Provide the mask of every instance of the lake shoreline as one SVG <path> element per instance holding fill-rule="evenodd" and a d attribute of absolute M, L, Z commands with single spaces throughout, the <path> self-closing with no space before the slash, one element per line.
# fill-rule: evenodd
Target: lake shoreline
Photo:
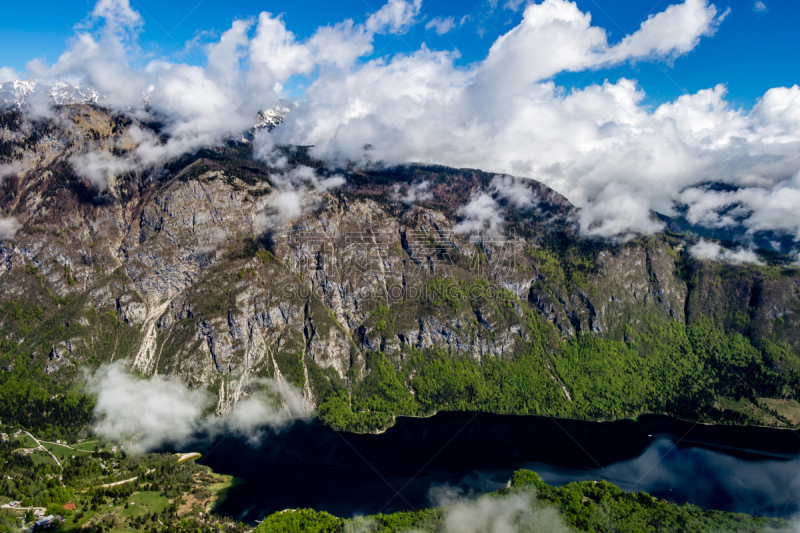
<path fill-rule="evenodd" d="M 371 431 L 362 431 L 340 430 L 326 424 L 321 419 L 314 417 L 316 421 L 329 427 L 342 434 L 365 435 L 381 435 L 396 425 L 398 419 L 428 419 L 442 413 L 449 413 L 478 414 L 509 417 L 539 417 L 568 422 L 613 423 L 624 421 L 638 422 L 641 417 L 654 416 L 669 418 L 684 423 L 710 427 L 759 428 L 792 432 L 800 432 L 800 426 L 794 427 L 779 427 L 754 424 L 743 424 L 712 422 L 703 422 L 679 417 L 669 413 L 645 412 L 639 414 L 634 417 L 606 418 L 599 419 L 581 418 L 567 418 L 544 414 L 495 413 L 488 411 L 435 411 L 431 414 L 415 415 L 398 414 L 392 416 L 392 424 L 379 430 Z"/>
<path fill-rule="evenodd" d="M 767 465 L 763 475 L 781 478 L 793 471 L 800 477 L 800 442 L 795 433 L 760 427 L 695 423 L 663 415 L 643 414 L 636 418 L 590 421 L 530 415 L 500 415 L 477 412 L 442 412 L 424 416 L 398 416 L 395 424 L 380 434 L 340 432 L 311 417 L 276 431 L 267 431 L 259 444 L 234 435 L 221 441 L 199 434 L 180 451 L 205 453 L 202 463 L 233 478 L 215 503 L 215 512 L 252 522 L 286 508 L 312 508 L 343 517 L 428 507 L 431 488 L 449 486 L 470 494 L 480 494 L 502 488 L 516 469 L 529 468 L 541 473 L 546 482 L 556 486 L 576 480 L 608 480 L 625 490 L 649 492 L 655 497 L 710 509 L 740 512 L 751 511 L 749 490 L 725 485 L 734 472 L 752 472 L 752 463 Z M 762 505 L 752 512 L 779 517 L 790 511 Z M 715 472 L 718 464 L 732 464 L 730 472 Z M 775 485 L 787 490 L 792 484 L 785 479 Z M 403 487 L 403 498 L 398 498 L 391 487 Z M 707 472 L 712 469 L 698 485 L 697 471 Z"/>

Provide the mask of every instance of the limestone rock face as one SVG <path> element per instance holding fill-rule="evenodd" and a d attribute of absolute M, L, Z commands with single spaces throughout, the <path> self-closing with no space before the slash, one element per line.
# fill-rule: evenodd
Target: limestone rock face
<path fill-rule="evenodd" d="M 55 372 L 66 366 L 74 366 L 65 355 L 70 352 L 71 345 L 67 342 L 53 346 L 52 350 L 49 356 L 49 359 L 45 368 L 45 372 L 48 374 Z"/>
<path fill-rule="evenodd" d="M 219 394 L 218 411 L 228 410 L 243 394 L 243 383 L 254 377 L 282 377 L 301 385 L 308 401 L 317 401 L 325 379 L 353 383 L 365 377 L 367 355 L 380 351 L 399 367 L 413 351 L 435 349 L 476 359 L 513 357 L 520 344 L 532 339 L 532 323 L 545 320 L 556 335 L 594 334 L 622 340 L 649 316 L 682 322 L 706 315 L 730 325 L 747 315 L 742 332 L 796 349 L 800 342 L 800 279 L 795 275 L 756 275 L 744 268 L 727 270 L 723 278 L 715 265 L 695 266 L 691 288 L 680 270 L 680 244 L 665 238 L 639 239 L 623 245 L 586 243 L 574 232 L 574 209 L 561 195 L 530 179 L 525 182 L 537 206 L 518 213 L 499 196 L 495 199 L 507 223 L 501 236 L 458 233 L 459 210 L 477 190 L 491 193 L 492 174 L 418 165 L 370 173 L 318 170 L 319 178 L 342 175 L 346 184 L 331 191 L 295 183 L 290 190 L 299 200 L 299 212 L 288 218 L 280 211 L 288 183 L 279 172 L 253 160 L 249 144 L 206 149 L 155 168 L 130 172 L 98 185 L 76 175 L 70 158 L 97 150 L 123 157 L 130 149 L 125 136 L 130 126 L 148 127 L 88 105 L 62 107 L 60 122 L 32 123 L 17 113 L 6 114 L 0 130 L 2 165 L 17 165 L 0 190 L 2 217 L 15 216 L 21 227 L 14 236 L 0 241 L 0 304 L 10 311 L 0 317 L 2 342 L 17 343 L 55 377 L 77 365 L 122 360 L 142 373 L 171 375 Z M 431 197 L 415 204 L 403 203 L 408 186 L 424 182 Z M 577 249 L 556 262 L 554 241 Z"/>

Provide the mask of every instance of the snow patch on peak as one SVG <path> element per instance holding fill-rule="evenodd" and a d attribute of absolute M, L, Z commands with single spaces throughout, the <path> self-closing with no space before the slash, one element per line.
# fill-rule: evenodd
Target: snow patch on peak
<path fill-rule="evenodd" d="M 11 108 L 21 109 L 28 106 L 28 101 L 36 92 L 43 91 L 50 100 L 53 105 L 97 103 L 102 97 L 96 90 L 86 87 L 61 82 L 57 82 L 50 85 L 45 85 L 35 80 L 16 80 L 0 84 L 0 109 Z"/>
<path fill-rule="evenodd" d="M 284 99 L 281 99 L 275 108 L 260 111 L 256 114 L 254 128 L 257 130 L 263 128 L 272 129 L 280 125 L 284 121 L 287 114 L 294 108 L 293 104 Z"/>

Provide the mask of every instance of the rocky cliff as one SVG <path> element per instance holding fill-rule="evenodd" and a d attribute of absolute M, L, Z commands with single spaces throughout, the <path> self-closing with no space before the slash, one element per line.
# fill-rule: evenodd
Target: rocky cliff
<path fill-rule="evenodd" d="M 307 399 L 317 404 L 333 382 L 347 389 L 367 375 L 366 355 L 380 351 L 399 369 L 408 355 L 432 348 L 476 360 L 513 359 L 519 343 L 529 341 L 543 321 L 563 340 L 586 334 L 629 343 L 648 319 L 685 324 L 704 316 L 749 338 L 776 367 L 791 366 L 800 351 L 800 274 L 783 267 L 736 267 L 692 261 L 684 251 L 692 235 L 664 234 L 620 244 L 582 239 L 574 228 L 574 209 L 563 196 L 532 180 L 511 180 L 516 194 L 509 194 L 488 174 L 475 170 L 413 165 L 374 172 L 324 168 L 299 149 L 287 151 L 291 166 L 314 168 L 318 178 L 344 178 L 341 187 L 314 187 L 314 180 L 286 185 L 285 172 L 255 160 L 247 141 L 206 149 L 153 168 L 109 174 L 102 184 L 78 176 L 71 162 L 76 155 L 96 152 L 123 155 L 132 149 L 124 135 L 130 127 L 158 129 L 86 104 L 59 107 L 55 118 L 34 122 L 15 111 L 4 112 L 0 121 L 0 155 L 4 176 L 0 192 L 1 216 L 14 218 L 0 241 L 0 321 L 4 367 L 31 361 L 57 380 L 73 380 L 81 368 L 119 359 L 141 373 L 175 375 L 191 386 L 207 388 L 219 395 L 218 412 L 226 412 L 244 393 L 248 377 L 281 376 L 300 385 Z M 464 207 L 482 194 L 491 199 L 499 224 L 470 227 L 476 215 Z M 299 208 L 287 218 L 280 202 L 289 193 Z"/>

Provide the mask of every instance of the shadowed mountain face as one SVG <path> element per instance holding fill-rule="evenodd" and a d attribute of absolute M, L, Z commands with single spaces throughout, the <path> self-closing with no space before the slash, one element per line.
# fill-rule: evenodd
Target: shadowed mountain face
<path fill-rule="evenodd" d="M 620 416 L 643 411 L 680 412 L 681 401 L 700 401 L 687 382 L 722 360 L 715 347 L 745 341 L 743 373 L 757 365 L 764 380 L 780 375 L 780 387 L 759 383 L 744 391 L 723 389 L 719 375 L 702 386 L 712 389 L 703 406 L 763 423 L 796 425 L 793 373 L 800 351 L 800 275 L 794 270 L 771 266 L 731 266 L 693 261 L 686 252 L 692 235 L 669 233 L 618 244 L 583 239 L 575 232 L 574 209 L 563 196 L 535 181 L 498 177 L 476 170 L 414 165 L 367 172 L 325 168 L 299 148 L 284 151 L 290 170 L 279 171 L 254 158 L 251 144 L 240 142 L 202 150 L 151 168 L 127 168 L 122 173 L 80 157 L 91 152 L 124 156 L 136 147 L 129 136 L 132 127 L 157 133 L 157 128 L 86 105 L 61 107 L 57 119 L 31 123 L 13 110 L 0 115 L 0 162 L 6 170 L 0 190 L 1 217 L 14 217 L 0 236 L 0 342 L 3 366 L 32 365 L 59 382 L 74 380 L 81 368 L 119 360 L 146 375 L 167 374 L 218 395 L 217 412 L 224 413 L 248 392 L 248 379 L 259 376 L 282 377 L 300 386 L 307 400 L 321 407 L 344 391 L 360 399 L 362 412 L 391 414 L 471 407 L 500 412 L 540 412 L 589 417 Z M 469 388 L 448 389 L 440 379 L 427 382 L 428 362 L 442 357 L 483 368 L 536 353 L 536 382 L 518 384 L 521 392 L 541 388 L 551 394 L 534 408 L 496 404 Z M 658 377 L 676 396 L 660 400 L 659 393 L 616 390 L 623 407 L 588 409 L 594 390 L 584 379 L 631 380 L 660 338 L 667 345 L 675 327 L 687 338 L 696 368 Z M 706 341 L 691 325 L 696 324 L 734 340 Z M 614 348 L 612 359 L 603 359 L 606 348 L 586 344 L 597 341 Z M 320 410 L 335 425 L 359 428 L 339 421 L 328 409 Z M 505 383 L 503 375 L 485 375 L 486 383 Z M 646 379 L 656 379 L 658 365 L 652 364 Z M 368 430 L 387 423 L 382 417 Z"/>

